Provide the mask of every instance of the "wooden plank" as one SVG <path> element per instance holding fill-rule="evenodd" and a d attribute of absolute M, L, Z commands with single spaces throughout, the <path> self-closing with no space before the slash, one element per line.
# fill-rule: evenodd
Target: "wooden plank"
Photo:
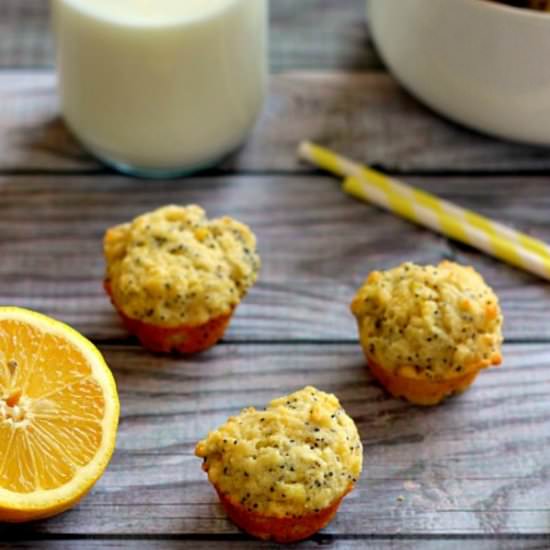
<path fill-rule="evenodd" d="M 550 383 L 550 349 L 548 345 L 506 345 L 504 366 L 481 374 L 473 389 L 434 408 L 418 408 L 388 397 L 372 380 L 357 344 L 339 345 L 222 345 L 206 355 L 186 360 L 151 355 L 136 348 L 103 347 L 107 362 L 112 366 L 121 395 L 122 415 L 116 454 L 106 474 L 82 503 L 70 512 L 53 519 L 22 527 L 0 526 L 0 539 L 48 536 L 140 535 L 222 537 L 240 534 L 227 519 L 192 452 L 196 441 L 245 406 L 261 407 L 272 398 L 308 384 L 336 393 L 359 427 L 365 451 L 365 469 L 356 489 L 344 502 L 338 516 L 322 535 L 331 537 L 452 536 L 549 535 L 550 464 L 547 451 L 550 440 L 550 419 L 546 389 Z"/>
<path fill-rule="evenodd" d="M 508 339 L 550 340 L 549 287 L 543 281 L 471 250 L 454 246 L 435 234 L 343 195 L 336 181 L 323 176 L 259 176 L 205 177 L 173 182 L 145 182 L 116 177 L 42 177 L 21 176 L 0 178 L 0 302 L 38 309 L 65 320 L 89 336 L 102 341 L 125 338 L 125 334 L 101 288 L 104 266 L 101 247 L 102 235 L 107 227 L 127 220 L 144 211 L 169 203 L 199 203 L 213 216 L 228 213 L 250 224 L 258 236 L 263 266 L 259 282 L 239 308 L 227 335 L 228 341 L 273 340 L 356 340 L 356 328 L 347 306 L 369 271 L 391 267 L 409 259 L 421 263 L 435 263 L 446 257 L 455 257 L 478 268 L 500 295 L 505 315 L 505 334 Z M 433 178 L 410 178 L 410 182 L 550 241 L 550 203 L 546 178 Z"/>
<path fill-rule="evenodd" d="M 368 39 L 368 32 L 365 20 L 365 0 L 340 0 L 336 3 L 329 0 L 278 0 L 270 3 L 270 54 L 271 70 L 277 72 L 290 69 L 333 68 L 349 70 L 361 70 L 381 67 L 381 63 Z M 0 67 L 50 67 L 53 63 L 53 53 L 47 0 L 0 0 Z"/>
<path fill-rule="evenodd" d="M 271 81 L 270 93 L 263 114 L 249 140 L 240 152 L 225 162 L 221 169 L 240 172 L 311 171 L 309 167 L 300 164 L 296 158 L 296 145 L 305 138 L 316 140 L 357 159 L 380 166 L 390 171 L 432 171 L 451 170 L 455 172 L 544 170 L 550 168 L 550 157 L 543 149 L 499 141 L 471 132 L 446 121 L 424 108 L 399 87 L 392 77 L 382 73 L 361 74 L 331 73 L 291 73 L 274 76 Z M 54 171 L 97 170 L 101 167 L 83 151 L 70 136 L 60 119 L 54 77 L 52 72 L 0 72 L 0 171 L 50 170 Z"/>
<path fill-rule="evenodd" d="M 0 67 L 37 67 L 51 64 L 53 57 L 50 36 L 48 7 L 49 3 L 45 0 L 0 0 Z"/>
<path fill-rule="evenodd" d="M 467 547 L 480 550 L 547 550 L 550 543 L 550 538 L 539 537 L 532 539 L 519 536 L 486 540 L 473 537 L 450 539 L 440 538 L 426 539 L 414 537 L 380 539 L 376 538 L 351 538 L 337 539 L 317 536 L 312 539 L 299 544 L 299 549 L 310 550 L 318 550 L 320 546 L 334 550 L 361 550 L 367 548 L 371 550 L 434 550 L 462 550 Z M 20 541 L 0 546 L 0 550 L 74 550 L 125 550 L 129 548 L 152 550 L 210 550 L 214 547 L 220 550 L 276 549 L 281 547 L 272 543 L 251 540 L 239 537 L 236 541 L 217 538 L 199 540 L 179 538 L 164 540 L 149 539 L 145 540 L 133 539 L 85 539 Z"/>
<path fill-rule="evenodd" d="M 382 70 L 382 64 L 371 42 L 366 21 L 365 0 L 299 0 L 276 0 L 270 2 L 271 18 L 270 40 L 271 64 L 272 71 L 331 69 L 342 71 Z"/>

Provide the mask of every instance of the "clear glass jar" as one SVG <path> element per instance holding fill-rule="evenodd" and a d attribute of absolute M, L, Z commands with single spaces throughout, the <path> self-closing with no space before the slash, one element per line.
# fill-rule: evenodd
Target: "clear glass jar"
<path fill-rule="evenodd" d="M 100 159 L 124 172 L 145 177 L 172 177 L 191 173 L 215 164 L 241 144 L 249 133 L 262 106 L 267 84 L 267 0 L 77 0 L 52 0 L 59 88 L 63 115 L 68 126 L 87 149 Z"/>

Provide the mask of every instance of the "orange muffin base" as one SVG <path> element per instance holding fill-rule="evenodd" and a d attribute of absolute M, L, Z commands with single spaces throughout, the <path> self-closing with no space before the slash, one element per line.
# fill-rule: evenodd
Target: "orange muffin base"
<path fill-rule="evenodd" d="M 395 374 L 383 368 L 371 357 L 367 357 L 368 365 L 373 375 L 386 389 L 393 397 L 404 398 L 414 404 L 428 406 L 437 404 L 450 395 L 463 392 L 474 382 L 478 374 L 484 367 L 475 368 L 461 376 L 449 378 L 445 380 L 435 381 L 427 379 L 415 378 L 410 378 Z"/>
<path fill-rule="evenodd" d="M 109 283 L 105 280 L 104 288 L 117 312 L 121 318 L 126 329 L 138 338 L 144 347 L 154 352 L 165 353 L 176 352 L 182 354 L 192 354 L 202 352 L 215 345 L 223 336 L 232 316 L 233 311 L 226 315 L 219 316 L 203 324 L 194 326 L 182 325 L 175 327 L 161 327 L 128 317 L 114 301 Z"/>
<path fill-rule="evenodd" d="M 236 503 L 214 486 L 221 502 L 230 519 L 239 527 L 254 537 L 264 540 L 272 540 L 279 543 L 291 543 L 308 538 L 326 526 L 334 517 L 343 499 L 354 487 L 351 483 L 346 492 L 332 504 L 318 512 L 296 517 L 278 517 L 268 516 L 253 512 Z"/>

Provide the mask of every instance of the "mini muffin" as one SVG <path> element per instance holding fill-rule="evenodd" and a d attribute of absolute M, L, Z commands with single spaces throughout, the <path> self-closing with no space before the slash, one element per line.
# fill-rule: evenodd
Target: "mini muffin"
<path fill-rule="evenodd" d="M 241 528 L 256 537 L 281 542 L 291 542 L 307 538 L 329 523 L 345 495 L 350 492 L 360 475 L 362 467 L 362 445 L 354 422 L 344 411 L 336 397 L 311 387 L 307 387 L 292 394 L 272 401 L 265 410 L 245 409 L 237 416 L 233 417 L 197 445 L 195 454 L 203 459 L 203 469 L 216 490 L 229 517 Z"/>
<path fill-rule="evenodd" d="M 256 280 L 261 262 L 257 254 L 255 237 L 247 226 L 229 217 L 208 220 L 202 208 L 192 205 L 187 207 L 169 206 L 139 216 L 131 222 L 111 228 L 105 233 L 104 252 L 107 266 L 104 287 L 129 332 L 136 335 L 144 347 L 157 352 L 196 353 L 211 347 L 222 337 L 236 307 Z"/>
<path fill-rule="evenodd" d="M 473 268 L 445 261 L 436 266 L 418 266 L 408 262 L 387 272 L 372 272 L 356 295 L 351 305 L 351 310 L 357 320 L 361 344 L 373 374 L 391 394 L 419 405 L 434 405 L 450 395 L 468 388 L 482 369 L 501 363 L 502 317 L 497 297 Z"/>

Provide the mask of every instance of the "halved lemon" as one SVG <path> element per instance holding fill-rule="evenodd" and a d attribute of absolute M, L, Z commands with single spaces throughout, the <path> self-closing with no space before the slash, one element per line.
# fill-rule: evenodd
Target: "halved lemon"
<path fill-rule="evenodd" d="M 49 517 L 68 509 L 84 496 L 105 470 L 114 450 L 119 414 L 119 404 L 116 386 L 112 375 L 101 354 L 91 342 L 70 327 L 43 315 L 22 308 L 0 307 L 0 521 L 17 522 Z"/>

